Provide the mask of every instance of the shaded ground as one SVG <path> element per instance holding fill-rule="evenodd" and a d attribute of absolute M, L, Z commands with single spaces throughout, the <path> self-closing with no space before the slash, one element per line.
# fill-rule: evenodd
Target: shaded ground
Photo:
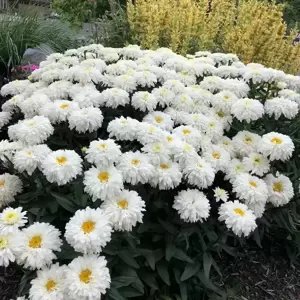
<path fill-rule="evenodd" d="M 221 266 L 220 268 L 224 276 L 224 286 L 233 288 L 229 292 L 231 295 L 229 299 L 242 300 L 300 300 L 300 269 L 296 267 L 291 267 L 288 261 L 278 254 L 278 255 L 269 256 L 261 251 L 249 251 L 245 253 L 245 257 L 236 259 L 222 259 Z"/>
<path fill-rule="evenodd" d="M 19 287 L 19 283 L 21 279 L 22 275 L 20 271 L 16 271 L 16 269 L 12 266 L 13 267 L 4 268 L 0 267 L 0 299 L 3 300 L 7 300 L 16 299 L 16 295 Z"/>

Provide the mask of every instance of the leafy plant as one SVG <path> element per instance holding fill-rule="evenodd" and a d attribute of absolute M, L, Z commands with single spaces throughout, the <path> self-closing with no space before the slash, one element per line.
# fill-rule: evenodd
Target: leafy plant
<path fill-rule="evenodd" d="M 299 166 L 300 136 L 297 103 L 300 99 L 298 77 L 257 65 L 243 65 L 235 55 L 229 54 L 203 52 L 189 58 L 179 56 L 166 48 L 148 52 L 134 45 L 116 49 L 94 44 L 60 54 L 52 54 L 31 76 L 29 81 L 10 82 L 0 92 L 9 99 L 2 107 L 2 129 L 12 141 L 1 141 L 0 147 L 6 173 L 0 176 L 0 205 L 9 204 L 27 211 L 28 223 L 24 229 L 15 228 L 13 237 L 1 230 L 2 249 L 9 250 L 17 259 L 17 263 L 26 266 L 20 285 L 19 295 L 34 294 L 35 278 L 41 279 L 45 293 L 52 292 L 55 279 L 47 277 L 46 260 L 67 266 L 62 280 L 67 282 L 62 289 L 58 286 L 58 292 L 72 294 L 71 281 L 81 280 L 77 291 L 81 292 L 82 285 L 90 283 L 91 266 L 81 268 L 76 276 L 68 277 L 72 264 L 94 252 L 105 256 L 111 280 L 110 288 L 106 277 L 95 288 L 98 295 L 102 293 L 105 300 L 147 299 L 164 300 L 226 300 L 227 292 L 217 284 L 222 273 L 216 259 L 224 252 L 234 256 L 250 241 L 261 247 L 278 241 L 286 244 L 291 258 L 296 261 L 300 251 L 299 216 Z M 44 231 L 25 239 L 29 229 L 50 225 L 60 250 L 45 249 L 41 247 Z M 12 229 L 22 218 L 12 221 L 16 210 L 11 208 L 0 215 L 0 228 Z M 133 169 L 142 162 L 129 155 L 139 155 L 147 164 L 140 174 Z M 132 191 L 140 205 L 133 206 L 122 188 Z M 96 218 L 81 219 L 80 214 L 99 212 Z M 268 176 L 276 181 L 278 171 L 286 177 L 273 183 L 268 182 Z M 69 235 L 70 225 L 77 217 L 80 221 Z M 96 235 L 92 235 L 97 222 L 102 222 Z M 94 243 L 99 238 L 103 243 L 94 251 Z M 42 271 L 36 274 L 36 262 L 41 262 Z M 90 174 L 95 171 L 95 180 L 88 182 Z M 193 173 L 201 176 L 199 181 L 193 181 Z M 27 259 L 28 253 L 36 254 L 33 260 Z M 49 250 L 46 257 L 38 255 L 45 250 Z M 104 266 L 96 275 L 108 270 Z M 52 247 L 54 243 L 49 243 L 44 248 Z M 240 167 L 232 169 L 237 161 Z M 183 191 L 184 195 L 180 202 L 179 196 Z M 207 167 L 208 173 L 200 173 Z M 241 181 L 246 176 L 248 182 Z M 242 185 L 244 192 L 238 191 Z"/>

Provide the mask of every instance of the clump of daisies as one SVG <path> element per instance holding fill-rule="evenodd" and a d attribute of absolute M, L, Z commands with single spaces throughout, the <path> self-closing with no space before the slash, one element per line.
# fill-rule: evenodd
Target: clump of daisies
<path fill-rule="evenodd" d="M 8 139 L 0 141 L 0 159 L 6 171 L 0 176 L 0 266 L 7 266 L 13 261 L 30 270 L 38 270 L 32 282 L 28 297 L 33 300 L 75 299 L 92 300 L 100 299 L 110 287 L 111 275 L 102 252 L 113 239 L 114 233 L 134 235 L 149 213 L 154 214 L 148 207 L 156 205 L 155 211 L 167 205 L 181 222 L 201 224 L 214 217 L 216 211 L 223 229 L 231 231 L 238 237 L 247 237 L 255 230 L 268 207 L 282 207 L 292 201 L 295 193 L 292 175 L 300 163 L 296 152 L 299 140 L 292 138 L 298 127 L 292 121 L 298 117 L 300 98 L 300 78 L 257 64 L 242 64 L 234 54 L 202 52 L 184 57 L 164 48 L 153 51 L 144 50 L 132 45 L 120 49 L 108 48 L 94 44 L 60 54 L 52 54 L 25 80 L 10 82 L 1 89 L 1 94 L 8 99 L 0 109 L 0 130 L 6 131 Z M 61 255 L 70 247 L 77 256 L 59 265 Z M 58 226 L 51 224 L 59 207 L 63 211 Z M 160 196 L 164 203 L 156 204 Z M 170 204 L 164 197 L 172 197 Z"/>

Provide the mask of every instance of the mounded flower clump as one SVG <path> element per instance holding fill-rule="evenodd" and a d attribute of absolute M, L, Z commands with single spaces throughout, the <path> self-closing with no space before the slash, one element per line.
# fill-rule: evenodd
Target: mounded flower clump
<path fill-rule="evenodd" d="M 7 266 L 13 261 L 29 270 L 37 270 L 36 277 L 31 282 L 29 297 L 33 300 L 97 300 L 110 289 L 110 272 L 102 252 L 111 240 L 113 231 L 131 231 L 142 222 L 149 204 L 139 191 L 143 188 L 159 193 L 166 190 L 174 193 L 171 206 L 183 222 L 200 224 L 214 217 L 213 207 L 220 222 L 239 237 L 247 236 L 257 228 L 257 219 L 262 217 L 267 207 L 285 206 L 294 196 L 293 185 L 289 177 L 283 174 L 282 169 L 292 157 L 296 146 L 290 136 L 272 130 L 272 125 L 283 120 L 290 122 L 298 113 L 300 78 L 257 64 L 244 65 L 234 54 L 199 52 L 194 56 L 182 57 L 167 49 L 142 50 L 137 46 L 130 46 L 120 49 L 106 48 L 100 45 L 90 46 L 69 50 L 62 54 L 51 54 L 27 80 L 11 82 L 2 88 L 1 94 L 7 98 L 0 113 L 0 126 L 9 138 L 0 142 L 0 156 L 8 172 L 0 176 L 0 266 Z M 78 185 L 83 185 L 84 192 L 78 210 L 70 215 L 70 203 L 64 197 Z M 81 254 L 63 265 L 56 261 L 66 244 Z M 56 211 L 62 211 L 60 217 L 52 224 Z M 37 207 L 35 201 L 41 201 L 42 205 Z M 76 200 L 76 192 L 71 196 Z"/>

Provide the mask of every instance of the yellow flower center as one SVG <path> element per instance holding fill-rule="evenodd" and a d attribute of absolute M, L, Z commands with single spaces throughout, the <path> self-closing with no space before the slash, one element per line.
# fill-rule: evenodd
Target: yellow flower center
<path fill-rule="evenodd" d="M 57 164 L 62 165 L 63 165 L 67 162 L 67 158 L 63 156 L 62 157 L 58 157 L 56 158 Z"/>
<path fill-rule="evenodd" d="M 160 116 L 156 116 L 155 119 L 155 120 L 157 123 L 161 123 L 163 120 L 164 119 Z"/>
<path fill-rule="evenodd" d="M 147 101 L 149 97 L 149 95 L 145 93 L 142 98 L 144 101 Z"/>
<path fill-rule="evenodd" d="M 122 119 L 121 124 L 125 125 L 129 123 L 128 122 L 127 120 L 123 120 Z"/>
<path fill-rule="evenodd" d="M 54 280 L 50 280 L 46 283 L 45 287 L 48 292 L 52 292 L 54 290 L 56 286 L 56 282 L 52 281 Z"/>
<path fill-rule="evenodd" d="M 128 202 L 124 199 L 119 201 L 117 202 L 119 203 L 117 203 L 119 207 L 123 209 L 127 209 L 128 207 Z"/>
<path fill-rule="evenodd" d="M 242 209 L 238 208 L 235 208 L 234 211 L 235 213 L 241 216 L 244 216 L 245 214 L 245 213 Z"/>
<path fill-rule="evenodd" d="M 216 152 L 213 152 L 212 155 L 212 157 L 216 159 L 220 159 L 220 153 Z"/>
<path fill-rule="evenodd" d="M 14 96 L 11 100 L 12 102 L 16 102 L 17 100 Z"/>
<path fill-rule="evenodd" d="M 229 145 L 229 142 L 225 141 L 222 143 L 227 146 Z"/>
<path fill-rule="evenodd" d="M 185 96 L 181 96 L 181 102 L 184 103 L 187 101 L 187 97 Z"/>
<path fill-rule="evenodd" d="M 156 143 L 153 147 L 153 150 L 156 151 L 161 151 L 161 146 L 157 144 Z"/>
<path fill-rule="evenodd" d="M 168 142 L 172 142 L 174 139 L 170 136 L 168 136 L 167 139 Z"/>
<path fill-rule="evenodd" d="M 131 164 L 135 166 L 136 166 L 140 164 L 140 160 L 136 159 L 132 159 L 134 160 L 131 160 Z"/>
<path fill-rule="evenodd" d="M 69 104 L 63 104 L 59 106 L 61 107 L 59 108 L 64 109 L 69 107 Z"/>
<path fill-rule="evenodd" d="M 281 144 L 282 142 L 282 140 L 278 138 L 275 137 L 271 139 L 271 142 L 274 144 Z"/>
<path fill-rule="evenodd" d="M 89 283 L 91 279 L 92 273 L 89 269 L 84 269 L 86 270 L 82 270 L 79 276 L 80 281 L 86 284 L 88 284 Z"/>
<path fill-rule="evenodd" d="M 163 169 L 168 169 L 169 168 L 168 164 L 160 164 L 160 168 Z"/>
<path fill-rule="evenodd" d="M 183 134 L 185 134 L 186 135 L 191 133 L 192 132 L 188 129 L 184 129 L 182 130 Z"/>
<path fill-rule="evenodd" d="M 6 223 L 13 224 L 18 220 L 18 215 L 15 211 L 11 211 L 11 212 L 6 213 L 3 218 L 4 218 L 4 220 Z"/>
<path fill-rule="evenodd" d="M 185 151 L 189 151 L 192 150 L 192 146 L 190 145 L 185 145 L 184 148 Z"/>
<path fill-rule="evenodd" d="M 29 156 L 33 155 L 32 154 L 32 153 L 33 152 L 29 151 L 25 153 Z"/>
<path fill-rule="evenodd" d="M 276 192 L 283 192 L 283 184 L 282 186 L 281 182 L 276 182 L 278 183 L 274 183 L 273 186 L 273 191 Z"/>
<path fill-rule="evenodd" d="M 81 227 L 82 230 L 85 234 L 88 233 L 92 232 L 95 228 L 95 222 L 91 221 L 87 221 L 83 222 L 83 223 Z"/>
<path fill-rule="evenodd" d="M 8 241 L 6 237 L 4 236 L 0 236 L 0 250 L 6 248 L 8 244 Z"/>
<path fill-rule="evenodd" d="M 247 143 L 247 144 L 252 142 L 252 138 L 246 136 L 244 139 L 245 143 Z"/>
<path fill-rule="evenodd" d="M 253 181 L 251 181 L 250 180 L 249 185 L 255 188 L 257 188 L 257 184 Z"/>
<path fill-rule="evenodd" d="M 28 126 L 35 126 L 36 124 L 36 122 L 30 122 L 26 124 L 28 124 Z"/>
<path fill-rule="evenodd" d="M 212 128 L 215 127 L 215 123 L 212 123 L 208 124 L 208 126 Z"/>
<path fill-rule="evenodd" d="M 5 183 L 5 180 L 0 180 L 0 187 L 4 187 Z"/>
<path fill-rule="evenodd" d="M 256 163 L 260 163 L 261 161 L 261 159 L 257 157 L 254 159 L 255 164 Z"/>
<path fill-rule="evenodd" d="M 29 247 L 32 248 L 41 248 L 42 241 L 42 237 L 39 235 L 35 236 L 34 236 L 30 239 L 29 243 Z"/>
<path fill-rule="evenodd" d="M 109 177 L 110 177 L 108 172 L 100 172 L 98 176 L 98 179 L 103 183 L 107 183 L 109 179 Z"/>
<path fill-rule="evenodd" d="M 218 114 L 217 115 L 222 118 L 226 115 L 221 111 L 220 111 L 216 113 Z"/>
<path fill-rule="evenodd" d="M 224 96 L 224 100 L 229 100 L 230 98 L 230 96 L 226 95 Z"/>
<path fill-rule="evenodd" d="M 101 150 L 105 150 L 107 147 L 107 145 L 103 143 L 101 144 L 98 145 L 98 146 Z"/>

